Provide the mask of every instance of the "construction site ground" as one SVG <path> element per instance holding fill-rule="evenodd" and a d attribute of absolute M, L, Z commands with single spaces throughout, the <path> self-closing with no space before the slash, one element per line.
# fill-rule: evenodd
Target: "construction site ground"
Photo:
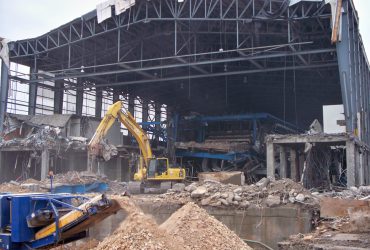
<path fill-rule="evenodd" d="M 194 182 L 187 185 L 180 183 L 175 185 L 164 194 L 148 194 L 134 195 L 128 198 L 123 183 L 109 181 L 108 197 L 120 203 L 123 210 L 90 228 L 90 237 L 67 245 L 58 246 L 57 249 L 129 249 L 250 249 L 241 239 L 250 239 L 250 246 L 256 249 L 268 249 L 253 241 L 265 243 L 274 249 L 370 249 L 370 193 L 368 187 L 345 189 L 339 191 L 322 192 L 304 189 L 302 185 L 289 179 L 275 180 L 264 178 L 255 184 L 245 185 L 224 184 L 213 180 L 201 182 Z M 35 187 L 40 192 L 47 192 L 48 181 L 41 182 L 29 179 L 23 182 L 12 181 L 0 185 L 0 192 L 26 193 L 34 191 Z M 69 173 L 63 176 L 56 176 L 56 182 L 82 183 L 97 179 L 104 180 L 85 173 Z M 95 192 L 84 196 L 95 196 Z"/>

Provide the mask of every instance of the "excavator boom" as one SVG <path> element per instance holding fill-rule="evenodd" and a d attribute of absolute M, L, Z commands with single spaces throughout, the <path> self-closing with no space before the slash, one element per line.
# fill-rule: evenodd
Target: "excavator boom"
<path fill-rule="evenodd" d="M 123 108 L 123 102 L 119 101 L 110 106 L 106 114 L 96 130 L 88 146 L 90 154 L 94 156 L 100 156 L 100 144 L 103 139 L 118 117 L 120 121 L 136 139 L 138 143 L 146 165 L 148 164 L 148 159 L 153 157 L 151 148 L 149 140 L 145 132 L 137 123 L 131 113 Z"/>

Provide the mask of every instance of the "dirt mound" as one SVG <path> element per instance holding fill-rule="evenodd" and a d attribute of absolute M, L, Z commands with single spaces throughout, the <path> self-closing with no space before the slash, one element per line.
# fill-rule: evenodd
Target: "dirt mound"
<path fill-rule="evenodd" d="M 211 250 L 212 249 L 252 249 L 240 239 L 237 235 L 216 219 L 208 214 L 205 210 L 201 208 L 191 201 L 185 205 L 173 214 L 160 226 L 161 229 L 166 230 L 168 234 L 181 237 L 183 246 L 193 249 Z"/>
<path fill-rule="evenodd" d="M 113 197 L 129 215 L 120 225 L 118 229 L 110 236 L 105 239 L 97 246 L 96 250 L 120 249 L 125 250 L 135 249 L 148 250 L 158 250 L 162 249 L 167 250 L 183 249 L 176 244 L 181 240 L 168 234 L 163 230 L 158 228 L 158 226 L 153 218 L 143 213 L 130 199 L 123 197 Z"/>

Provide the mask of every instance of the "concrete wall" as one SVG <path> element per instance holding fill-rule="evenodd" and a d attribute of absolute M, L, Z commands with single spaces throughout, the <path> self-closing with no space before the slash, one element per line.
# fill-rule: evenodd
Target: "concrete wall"
<path fill-rule="evenodd" d="M 287 239 L 290 235 L 300 233 L 306 233 L 311 231 L 311 226 L 312 212 L 303 210 L 298 206 L 282 206 L 284 207 L 265 208 L 261 209 L 255 208 L 249 208 L 245 210 L 228 209 L 208 207 L 205 207 L 208 213 L 212 215 L 222 222 L 229 228 L 238 234 L 242 238 L 260 241 L 270 246 L 275 249 L 277 248 L 277 242 Z M 126 216 L 125 212 L 121 211 L 114 215 L 107 218 L 107 219 L 90 229 L 90 237 L 100 240 L 113 233 Z M 152 215 L 159 225 L 163 222 L 182 205 L 174 204 L 167 204 L 147 202 L 137 204 L 146 213 Z"/>

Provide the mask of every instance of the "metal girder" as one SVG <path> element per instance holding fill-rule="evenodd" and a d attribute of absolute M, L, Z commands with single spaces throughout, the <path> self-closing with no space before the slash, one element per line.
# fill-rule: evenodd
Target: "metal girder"
<path fill-rule="evenodd" d="M 0 133 L 3 132 L 3 126 L 5 119 L 5 115 L 7 108 L 8 95 L 9 83 L 9 69 L 7 65 L 3 62 L 1 62 L 1 72 L 0 91 Z"/>
<path fill-rule="evenodd" d="M 336 67 L 339 65 L 336 63 L 325 63 L 323 64 L 312 65 L 304 66 L 299 66 L 279 67 L 259 69 L 248 70 L 238 71 L 225 72 L 215 73 L 196 75 L 189 75 L 174 77 L 161 78 L 157 79 L 149 80 L 140 80 L 120 82 L 113 83 L 107 84 L 99 84 L 100 87 L 104 87 L 108 86 L 112 87 L 117 86 L 121 86 L 135 84 L 162 82 L 175 81 L 187 79 L 194 79 L 212 77 L 230 76 L 235 75 L 239 75 L 248 74 L 272 72 L 276 71 L 295 70 L 316 69 L 320 68 L 321 69 L 329 67 Z M 88 84 L 84 87 L 90 87 Z"/>
<path fill-rule="evenodd" d="M 268 17 L 256 15 L 261 10 L 252 2 L 257 1 L 263 2 L 265 0 L 235 0 L 231 1 L 227 0 L 217 0 L 212 1 L 208 0 L 187 0 L 182 3 L 176 1 L 160 0 L 153 0 L 151 1 L 138 1 L 131 9 L 117 16 L 114 15 L 105 21 L 99 24 L 95 15 L 92 19 L 91 14 L 83 16 L 50 32 L 45 35 L 32 39 L 22 40 L 16 42 L 10 43 L 10 54 L 11 58 L 19 58 L 51 51 L 63 47 L 72 45 L 90 38 L 104 35 L 108 32 L 115 31 L 122 28 L 128 29 L 131 25 L 142 23 L 170 21 L 172 22 L 181 21 L 206 21 L 210 22 L 215 21 L 247 23 L 253 20 L 269 21 Z M 291 11 L 285 10 L 280 17 L 272 19 L 276 21 L 286 22 L 289 12 L 289 20 L 296 20 L 308 18 L 330 18 L 330 14 L 314 13 L 317 8 L 311 7 L 316 3 L 301 3 L 293 6 Z"/>
<path fill-rule="evenodd" d="M 310 54 L 331 53 L 335 52 L 335 49 L 330 48 L 328 49 L 323 49 L 302 51 L 292 52 L 286 52 L 266 54 L 261 54 L 249 56 L 241 57 L 235 57 L 220 59 L 213 59 L 209 60 L 201 61 L 190 62 L 186 64 L 171 64 L 155 66 L 143 67 L 131 68 L 133 69 L 112 70 L 101 72 L 97 72 L 70 74 L 66 76 L 60 75 L 53 77 L 48 78 L 44 78 L 43 81 L 50 80 L 50 81 L 68 78 L 74 78 L 89 77 L 98 76 L 119 74 L 135 72 L 147 71 L 159 69 L 165 69 L 185 67 L 189 67 L 205 65 L 225 63 L 245 61 L 256 60 L 263 60 L 271 58 L 282 58 L 291 56 L 306 55 Z M 23 80 L 23 83 L 33 83 L 41 80 L 34 79 L 32 80 Z"/>

